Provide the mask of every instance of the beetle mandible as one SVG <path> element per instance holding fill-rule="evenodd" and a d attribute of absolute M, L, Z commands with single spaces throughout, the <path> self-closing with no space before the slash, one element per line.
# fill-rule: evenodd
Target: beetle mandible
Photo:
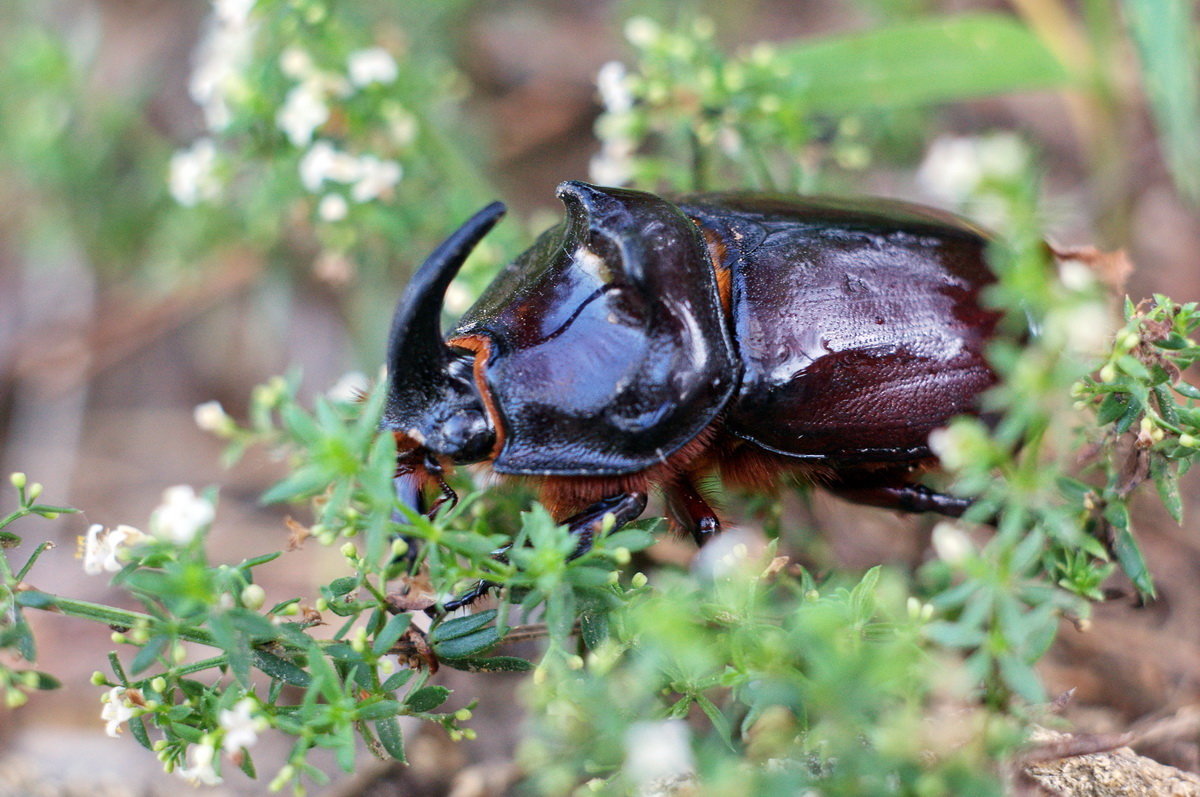
<path fill-rule="evenodd" d="M 999 315 L 980 306 L 979 291 L 994 280 L 985 262 L 986 235 L 970 223 L 936 210 L 898 201 L 704 193 L 668 201 L 652 194 L 569 181 L 557 187 L 567 218 L 506 267 L 445 338 L 439 325 L 445 291 L 469 253 L 505 212 L 500 202 L 483 209 L 440 245 L 416 273 L 397 306 L 388 343 L 389 393 L 381 424 L 398 442 L 396 487 L 402 502 L 426 512 L 426 490 L 437 486 L 446 500 L 455 498 L 441 475 L 451 465 L 488 461 L 497 473 L 538 479 L 544 504 L 588 546 L 602 517 L 612 512 L 618 526 L 641 515 L 650 489 L 660 489 L 671 517 L 701 544 L 719 531 L 720 521 L 697 487 L 697 478 L 714 472 L 733 485 L 763 490 L 788 477 L 806 479 L 852 501 L 906 511 L 961 515 L 969 501 L 929 490 L 914 479 L 937 461 L 927 445 L 929 433 L 960 413 L 977 411 L 977 396 L 996 381 L 983 353 Z"/>

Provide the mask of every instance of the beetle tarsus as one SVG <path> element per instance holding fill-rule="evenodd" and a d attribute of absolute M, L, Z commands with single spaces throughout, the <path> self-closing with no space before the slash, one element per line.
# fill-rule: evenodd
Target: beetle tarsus
<path fill-rule="evenodd" d="M 591 549 L 594 538 L 602 528 L 605 517 L 610 514 L 615 518 L 610 532 L 615 531 L 625 524 L 637 518 L 645 509 L 648 498 L 646 493 L 634 491 L 613 496 L 600 500 L 579 513 L 568 518 L 564 523 L 569 529 L 570 533 L 578 538 L 579 544 L 571 559 L 577 558 Z"/>
<path fill-rule="evenodd" d="M 921 484 L 901 483 L 897 484 L 852 485 L 836 485 L 831 488 L 836 494 L 855 503 L 912 513 L 933 512 L 955 518 L 960 517 L 972 504 L 972 500 L 937 492 Z"/>
<path fill-rule="evenodd" d="M 605 517 L 610 514 L 615 518 L 610 533 L 637 518 L 645 509 L 648 498 L 644 492 L 631 492 L 609 497 L 593 504 L 583 511 L 568 518 L 564 523 L 579 540 L 578 546 L 569 559 L 575 559 L 590 550 L 596 534 L 602 529 Z M 451 612 L 469 605 L 483 597 L 488 591 L 499 586 L 496 582 L 481 580 L 464 593 L 438 607 L 431 607 L 425 611 L 431 616 Z M 494 557 L 505 562 L 507 547 L 495 552 Z"/>

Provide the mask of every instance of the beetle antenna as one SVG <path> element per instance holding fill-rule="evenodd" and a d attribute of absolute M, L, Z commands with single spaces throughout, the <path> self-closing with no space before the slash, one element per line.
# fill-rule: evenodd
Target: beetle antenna
<path fill-rule="evenodd" d="M 478 212 L 443 242 L 418 269 L 399 302 L 391 326 L 387 360 L 391 382 L 394 387 L 404 386 L 409 389 L 430 389 L 440 384 L 449 360 L 449 351 L 443 340 L 441 328 L 441 312 L 446 290 L 470 253 L 507 210 L 501 202 L 494 202 Z"/>

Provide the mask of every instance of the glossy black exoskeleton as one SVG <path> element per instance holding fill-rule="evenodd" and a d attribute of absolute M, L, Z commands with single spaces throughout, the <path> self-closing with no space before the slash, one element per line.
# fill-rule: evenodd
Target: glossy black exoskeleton
<path fill-rule="evenodd" d="M 807 479 L 854 501 L 908 511 L 960 515 L 968 503 L 915 483 L 922 470 L 936 464 L 927 436 L 955 415 L 976 410 L 976 397 L 996 379 L 983 354 L 998 317 L 978 304 L 980 290 L 994 280 L 984 260 L 985 235 L 969 223 L 938 211 L 897 201 L 728 194 L 693 195 L 669 201 L 647 193 L 567 182 L 557 189 L 568 216 L 503 271 L 447 337 L 439 327 L 444 292 L 468 254 L 505 211 L 498 202 L 479 212 L 435 251 L 414 277 L 397 308 L 389 344 L 390 395 L 381 425 L 398 440 L 397 490 L 405 501 L 421 510 L 430 483 L 452 497 L 440 474 L 449 465 L 487 461 L 497 473 L 538 479 L 544 502 L 587 542 L 597 522 L 611 511 L 622 524 L 642 513 L 649 488 L 660 489 L 675 521 L 702 541 L 718 530 L 720 521 L 694 485 L 711 471 L 737 485 L 767 489 L 787 475 Z"/>

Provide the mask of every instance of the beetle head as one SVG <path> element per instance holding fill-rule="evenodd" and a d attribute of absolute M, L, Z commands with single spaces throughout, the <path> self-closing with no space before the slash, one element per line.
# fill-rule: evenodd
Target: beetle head
<path fill-rule="evenodd" d="M 400 300 L 393 319 L 388 346 L 389 393 L 380 428 L 401 433 L 417 445 L 418 450 L 450 458 L 456 462 L 475 462 L 485 458 L 495 442 L 495 432 L 472 376 L 472 353 L 446 345 L 439 325 L 443 301 L 448 286 L 471 251 L 506 211 L 498 201 L 479 211 L 432 253 L 417 271 Z"/>

